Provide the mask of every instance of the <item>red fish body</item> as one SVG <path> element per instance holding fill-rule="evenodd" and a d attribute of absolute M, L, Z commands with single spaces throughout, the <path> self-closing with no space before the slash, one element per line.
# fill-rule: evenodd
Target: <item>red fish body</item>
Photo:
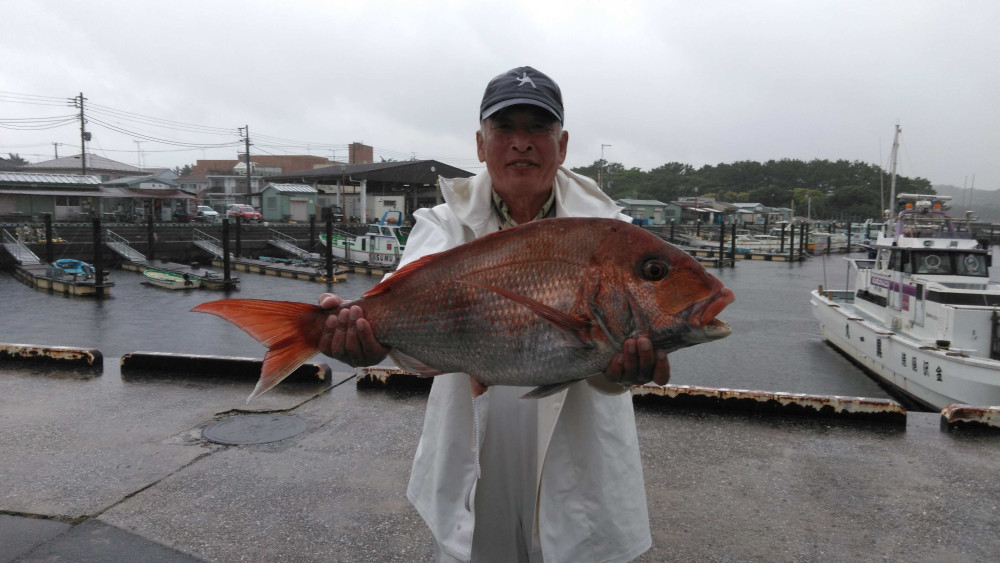
<path fill-rule="evenodd" d="M 482 237 L 447 251 L 424 257 L 403 267 L 354 302 L 343 306 L 360 305 L 378 341 L 391 349 L 398 364 L 425 374 L 465 372 L 485 385 L 510 385 L 552 388 L 603 372 L 628 338 L 646 334 L 656 348 L 668 351 L 728 336 L 730 327 L 714 317 L 732 300 L 734 295 L 690 256 L 643 229 L 615 219 L 556 218 L 537 221 Z M 200 305 L 193 310 L 211 313 L 232 321 L 269 347 L 261 378 L 251 398 L 270 388 L 318 351 L 319 336 L 327 316 L 337 312 L 309 304 L 251 300 L 223 300 Z"/>

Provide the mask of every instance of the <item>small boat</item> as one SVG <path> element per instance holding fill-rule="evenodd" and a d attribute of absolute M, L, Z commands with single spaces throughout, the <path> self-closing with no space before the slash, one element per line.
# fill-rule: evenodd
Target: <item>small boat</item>
<path fill-rule="evenodd" d="M 175 290 L 195 289 L 200 287 L 202 278 L 185 273 L 181 274 L 167 271 L 151 269 L 147 269 L 142 272 L 150 284 L 160 287 Z"/>
<path fill-rule="evenodd" d="M 52 277 L 70 277 L 74 280 L 80 281 L 90 279 L 94 277 L 94 270 L 93 266 L 83 261 L 74 259 L 60 259 L 55 261 L 49 271 Z"/>
<path fill-rule="evenodd" d="M 934 195 L 900 194 L 897 199 L 904 205 L 891 229 L 877 235 L 874 259 L 847 258 L 855 279 L 853 290 L 815 290 L 811 292 L 812 309 L 825 339 L 889 388 L 925 408 L 939 410 L 957 402 L 979 406 L 1000 405 L 1000 284 L 990 280 L 988 272 L 992 259 L 990 247 L 972 237 L 968 228 L 944 213 L 952 198 Z"/>
<path fill-rule="evenodd" d="M 368 232 L 358 235 L 343 232 L 333 235 L 330 244 L 332 256 L 340 260 L 373 266 L 394 267 L 398 264 L 406 243 L 410 228 L 400 224 L 402 216 L 401 211 L 386 211 L 379 223 L 370 225 Z M 327 237 L 321 234 L 318 238 L 324 245 L 328 244 Z"/>

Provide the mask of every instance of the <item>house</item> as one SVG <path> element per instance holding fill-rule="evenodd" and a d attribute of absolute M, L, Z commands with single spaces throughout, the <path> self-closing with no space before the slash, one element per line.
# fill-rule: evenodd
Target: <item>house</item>
<path fill-rule="evenodd" d="M 103 187 L 104 197 L 100 203 L 100 211 L 103 218 L 120 221 L 128 221 L 143 220 L 151 215 L 158 222 L 185 221 L 195 214 L 196 194 L 181 190 L 173 178 L 177 175 L 168 171 L 159 174 L 128 177 L 105 182 Z"/>
<path fill-rule="evenodd" d="M 99 181 L 104 182 L 125 177 L 143 175 L 144 171 L 136 167 L 93 154 L 87 153 L 85 163 L 86 175 L 98 176 Z M 82 175 L 84 171 L 84 163 L 81 159 L 81 155 L 74 155 L 26 165 L 21 169 L 25 172 L 59 174 L 73 174 Z"/>
<path fill-rule="evenodd" d="M 287 222 L 291 221 L 302 222 L 308 221 L 310 216 L 316 215 L 317 188 L 302 184 L 270 183 L 260 192 L 261 206 L 261 213 L 263 221 Z"/>
<path fill-rule="evenodd" d="M 0 219 L 12 221 L 41 221 L 42 214 L 51 214 L 56 221 L 81 220 L 92 216 L 92 211 L 98 208 L 97 201 L 106 195 L 101 191 L 101 179 L 95 175 L 60 174 L 14 171 L 2 171 L 0 175 Z"/>
<path fill-rule="evenodd" d="M 668 215 L 669 204 L 654 200 L 624 199 L 616 200 L 616 204 L 622 207 L 623 213 L 630 216 L 639 221 L 639 224 L 655 226 L 660 226 L 669 223 L 672 217 Z"/>
<path fill-rule="evenodd" d="M 338 165 L 270 177 L 271 182 L 302 184 L 311 186 L 317 189 L 316 205 L 320 208 L 330 205 L 337 205 L 343 208 L 345 218 L 349 221 L 373 222 L 379 220 L 386 211 L 400 211 L 407 220 L 412 220 L 412 214 L 416 209 L 434 206 L 442 201 L 438 186 L 438 177 L 455 178 L 472 177 L 473 173 L 433 160 L 413 160 L 360 164 Z"/>

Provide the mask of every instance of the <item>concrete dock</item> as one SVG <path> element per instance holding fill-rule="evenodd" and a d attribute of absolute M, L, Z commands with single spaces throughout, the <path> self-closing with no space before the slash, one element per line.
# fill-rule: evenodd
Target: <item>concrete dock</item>
<path fill-rule="evenodd" d="M 168 370 L 122 374 L 118 358 L 106 358 L 102 366 L 0 361 L 0 561 L 428 561 L 433 557 L 429 533 L 404 494 L 425 411 L 426 389 L 359 388 L 347 367 L 337 363 L 328 378 L 282 384 L 247 405 L 243 402 L 253 387 L 252 376 L 199 376 Z M 654 545 L 639 561 L 996 561 L 1000 556 L 1000 432 L 942 428 L 940 414 L 911 412 L 891 422 L 788 414 L 781 411 L 727 409 L 721 400 L 711 408 L 636 399 L 636 411 Z M 234 445 L 207 440 L 202 433 L 221 422 L 256 414 L 282 418 L 301 432 L 274 442 Z"/>

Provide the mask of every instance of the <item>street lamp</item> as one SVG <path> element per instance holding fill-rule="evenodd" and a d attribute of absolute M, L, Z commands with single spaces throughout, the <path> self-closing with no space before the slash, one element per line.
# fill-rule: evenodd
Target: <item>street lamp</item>
<path fill-rule="evenodd" d="M 605 163 L 604 158 L 604 148 L 613 146 L 608 144 L 601 144 L 601 160 L 600 167 L 598 173 L 598 184 L 602 192 L 604 190 L 602 180 L 602 175 Z"/>

